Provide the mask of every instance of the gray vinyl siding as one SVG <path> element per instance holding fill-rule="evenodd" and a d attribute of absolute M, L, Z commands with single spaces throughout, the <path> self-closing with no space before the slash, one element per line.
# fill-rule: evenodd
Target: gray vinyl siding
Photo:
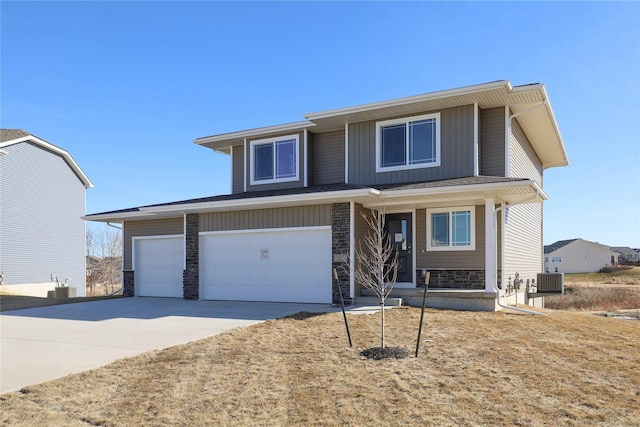
<path fill-rule="evenodd" d="M 368 185 L 394 183 L 428 181 L 474 176 L 474 105 L 468 105 L 459 107 L 441 110 L 440 124 L 441 134 L 441 158 L 440 166 L 389 172 L 376 173 L 376 121 L 369 121 L 349 124 L 348 138 L 349 142 L 349 184 Z"/>
<path fill-rule="evenodd" d="M 244 192 L 244 147 L 241 145 L 237 146 L 233 146 L 232 150 L 232 193 L 240 193 Z"/>
<path fill-rule="evenodd" d="M 124 244 L 123 255 L 123 268 L 126 272 L 132 270 L 132 257 L 133 237 L 150 236 L 156 236 L 184 234 L 184 220 L 182 217 L 177 218 L 130 221 L 125 221 L 123 228 L 123 240 Z"/>
<path fill-rule="evenodd" d="M 542 163 L 537 156 L 528 139 L 516 119 L 512 121 L 510 143 L 510 153 L 509 176 L 512 177 L 532 179 L 541 186 L 543 173 Z"/>
<path fill-rule="evenodd" d="M 279 183 L 263 184 L 251 185 L 251 169 L 250 154 L 251 156 L 250 146 L 251 140 L 247 140 L 245 147 L 245 149 L 249 150 L 247 155 L 245 173 L 247 185 L 247 191 L 257 191 L 279 189 L 304 187 L 304 176 L 305 170 L 304 166 L 305 162 L 305 153 L 304 132 L 298 132 L 299 140 L 298 180 Z M 271 135 L 258 137 L 252 140 L 267 139 L 273 137 L 291 135 L 296 134 L 296 131 L 279 135 Z"/>
<path fill-rule="evenodd" d="M 55 272 L 60 281 L 70 277 L 69 285 L 76 287 L 78 296 L 85 294 L 85 223 L 81 218 L 85 213 L 85 187 L 66 161 L 59 155 L 30 142 L 22 142 L 3 148 L 7 155 L 0 155 L 0 270 L 4 273 L 4 284 L 22 284 L 51 282 L 51 274 Z"/>
<path fill-rule="evenodd" d="M 253 210 L 207 213 L 201 214 L 199 218 L 199 232 L 259 229 L 297 227 L 322 226 L 331 225 L 331 206 L 327 204 L 319 205 Z"/>
<path fill-rule="evenodd" d="M 480 111 L 481 132 L 480 137 L 480 175 L 489 176 L 506 176 L 505 169 L 505 107 L 496 107 L 498 108 L 484 109 Z"/>
<path fill-rule="evenodd" d="M 345 132 L 342 130 L 316 134 L 312 136 L 309 150 L 310 162 L 310 174 L 309 185 L 322 185 L 340 183 L 344 183 L 345 171 Z"/>
<path fill-rule="evenodd" d="M 475 215 L 476 249 L 472 251 L 427 251 L 427 215 L 425 209 L 420 209 L 416 211 L 416 242 L 413 244 L 416 251 L 416 269 L 485 269 L 485 205 L 480 205 L 475 207 Z"/>
<path fill-rule="evenodd" d="M 506 250 L 504 274 L 505 278 L 513 277 L 517 271 L 523 280 L 535 279 L 537 273 L 543 272 L 542 203 L 537 203 L 511 206 L 506 216 L 505 233 L 505 246 Z"/>

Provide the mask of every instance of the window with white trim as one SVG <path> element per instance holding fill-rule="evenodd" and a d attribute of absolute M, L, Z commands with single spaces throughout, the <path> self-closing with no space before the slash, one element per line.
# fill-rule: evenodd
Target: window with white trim
<path fill-rule="evenodd" d="M 462 208 L 438 209 L 427 210 L 427 249 L 431 251 L 446 251 L 469 250 L 475 250 L 475 207 L 460 207 Z"/>
<path fill-rule="evenodd" d="M 389 120 L 376 123 L 376 171 L 380 172 L 440 166 L 440 113 L 435 113 L 407 118 Z"/>
<path fill-rule="evenodd" d="M 252 185 L 278 182 L 295 181 L 299 179 L 298 169 L 299 157 L 299 135 L 290 135 L 286 136 L 252 141 L 250 143 L 250 181 Z"/>
<path fill-rule="evenodd" d="M 559 256 L 554 256 L 556 257 L 552 257 L 552 262 L 555 263 L 561 263 L 562 261 L 561 262 L 561 257 Z"/>

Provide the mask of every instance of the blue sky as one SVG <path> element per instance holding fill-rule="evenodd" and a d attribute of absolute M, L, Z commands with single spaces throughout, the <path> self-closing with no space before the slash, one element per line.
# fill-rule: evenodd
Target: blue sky
<path fill-rule="evenodd" d="M 0 125 L 5 128 L 21 128 L 69 151 L 96 186 L 87 192 L 87 213 L 92 213 L 230 192 L 230 159 L 190 142 L 197 137 L 301 120 L 307 113 L 505 79 L 515 84 L 545 83 L 571 163 L 569 167 L 549 169 L 545 172 L 545 243 L 579 237 L 615 246 L 640 247 L 640 3 L 636 2 L 233 2 L 1 2 Z"/>

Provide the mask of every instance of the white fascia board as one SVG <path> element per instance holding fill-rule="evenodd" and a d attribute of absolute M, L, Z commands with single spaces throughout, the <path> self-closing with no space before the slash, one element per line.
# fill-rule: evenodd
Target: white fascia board
<path fill-rule="evenodd" d="M 381 198 L 388 199 L 396 197 L 405 197 L 431 195 L 485 191 L 507 189 L 522 187 L 529 187 L 535 192 L 537 192 L 542 200 L 549 200 L 546 194 L 537 183 L 531 180 L 523 180 L 521 181 L 494 183 L 488 183 L 461 185 L 417 189 L 391 190 L 382 191 Z"/>
<path fill-rule="evenodd" d="M 434 92 L 390 100 L 359 105 L 350 107 L 336 109 L 313 113 L 305 114 L 304 117 L 311 121 L 336 116 L 361 112 L 383 108 L 407 104 L 434 99 L 450 97 L 492 90 L 499 88 L 506 87 L 510 93 L 513 89 L 509 80 L 503 80 L 494 82 Z"/>
<path fill-rule="evenodd" d="M 98 214 L 94 214 L 86 215 L 80 218 L 86 221 L 107 222 L 122 222 L 126 220 L 147 218 L 154 216 L 145 212 L 137 211 L 133 211 L 129 212 L 115 213 Z"/>
<path fill-rule="evenodd" d="M 1 143 L 0 144 L 0 148 L 2 148 L 23 142 L 32 142 L 38 145 L 63 157 L 71 167 L 73 171 L 77 174 L 85 187 L 86 188 L 93 188 L 94 184 L 89 179 L 72 157 L 69 152 L 46 141 L 32 135 L 29 135 Z"/>
<path fill-rule="evenodd" d="M 542 98 L 546 101 L 544 105 L 558 142 L 560 146 L 564 160 L 560 162 L 548 163 L 543 166 L 544 168 L 565 166 L 569 165 L 569 162 L 565 147 L 555 116 L 546 88 L 544 84 L 538 83 L 539 84 L 534 84 L 522 86 L 517 86 L 512 89 L 512 93 L 521 92 L 525 92 L 535 90 L 542 92 Z"/>
<path fill-rule="evenodd" d="M 226 209 L 240 209 L 258 207 L 267 207 L 278 204 L 303 204 L 306 202 L 314 202 L 346 200 L 359 197 L 375 196 L 379 196 L 381 192 L 375 189 L 369 188 L 364 189 L 347 190 L 302 194 L 296 194 L 281 196 L 270 196 L 242 199 L 174 205 L 166 206 L 143 207 L 139 208 L 141 212 L 148 213 L 193 212 Z"/>
<path fill-rule="evenodd" d="M 194 143 L 200 145 L 211 143 L 221 142 L 234 139 L 242 139 L 276 133 L 296 130 L 300 131 L 317 125 L 307 120 L 296 122 L 264 127 L 228 133 L 198 138 L 193 140 Z"/>

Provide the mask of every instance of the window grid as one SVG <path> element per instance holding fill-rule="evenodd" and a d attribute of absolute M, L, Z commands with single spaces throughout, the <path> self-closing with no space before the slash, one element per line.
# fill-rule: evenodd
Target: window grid
<path fill-rule="evenodd" d="M 475 250 L 475 207 L 465 207 L 461 208 L 431 210 L 427 210 L 427 250 Z"/>

